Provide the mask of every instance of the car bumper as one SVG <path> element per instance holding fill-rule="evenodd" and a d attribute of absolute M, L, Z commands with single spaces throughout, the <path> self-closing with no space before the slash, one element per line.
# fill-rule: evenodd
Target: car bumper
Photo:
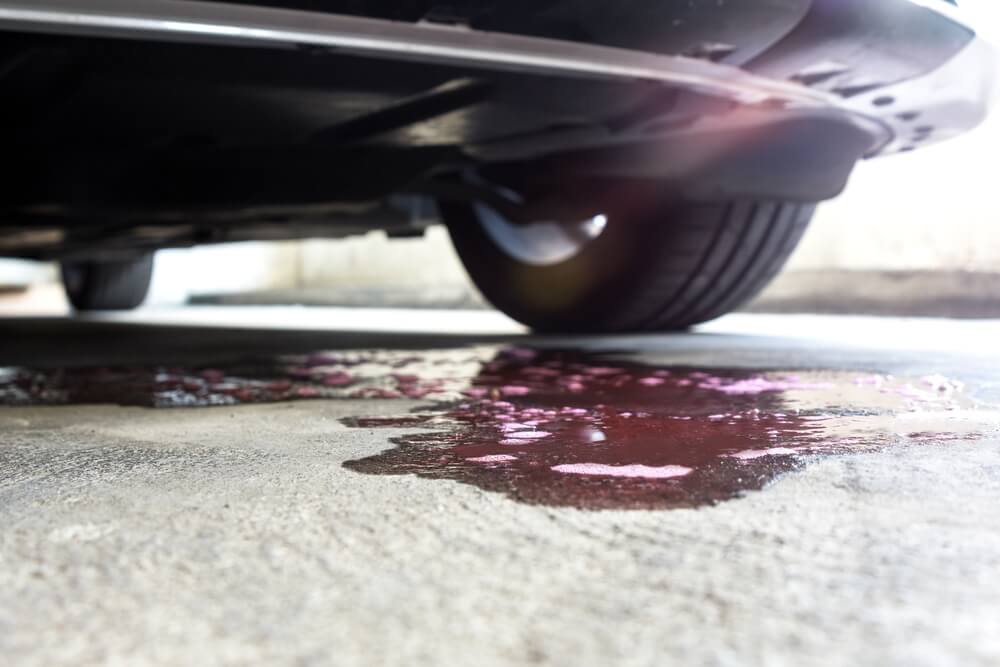
<path fill-rule="evenodd" d="M 963 27 L 960 49 L 931 71 L 851 95 L 805 85 L 789 77 L 757 72 L 703 60 L 541 38 L 274 8 L 173 0 L 0 0 L 0 30 L 274 49 L 303 49 L 430 65 L 464 71 L 608 81 L 627 86 L 656 84 L 731 101 L 739 111 L 720 117 L 706 117 L 693 126 L 656 133 L 651 125 L 606 138 L 626 146 L 628 160 L 635 165 L 636 145 L 652 147 L 646 171 L 635 175 L 697 182 L 705 197 L 762 196 L 816 201 L 839 193 L 857 159 L 906 151 L 967 132 L 983 121 L 992 103 L 997 61 L 993 48 L 944 3 L 885 0 L 885 5 L 945 28 Z M 475 159 L 512 162 L 537 157 L 537 146 L 519 146 L 515 141 L 465 147 Z M 866 8 L 872 0 L 825 0 L 830 12 L 845 12 L 847 7 Z M 569 137 L 563 149 L 555 142 L 550 152 L 579 150 Z"/>
<path fill-rule="evenodd" d="M 937 20 L 961 26 L 973 35 L 968 44 L 941 66 L 923 75 L 873 90 L 847 100 L 845 106 L 853 112 L 877 119 L 891 130 L 892 138 L 877 149 L 870 152 L 869 157 L 910 151 L 955 137 L 972 130 L 984 121 L 996 103 L 1000 70 L 1000 54 L 992 35 L 982 32 L 969 15 L 958 7 L 943 0 L 906 0 L 911 4 L 936 15 Z"/>

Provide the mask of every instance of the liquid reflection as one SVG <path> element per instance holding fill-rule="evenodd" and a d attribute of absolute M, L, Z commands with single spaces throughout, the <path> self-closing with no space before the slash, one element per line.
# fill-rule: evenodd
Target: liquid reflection
<path fill-rule="evenodd" d="M 936 376 L 908 380 L 870 374 L 818 373 L 773 373 L 652 367 L 634 363 L 603 363 L 578 353 L 515 349 L 504 351 L 486 365 L 464 393 L 468 400 L 421 415 L 424 430 L 392 439 L 397 448 L 344 465 L 368 474 L 415 474 L 423 477 L 461 481 L 529 503 L 595 509 L 677 508 L 713 503 L 757 489 L 816 455 L 880 448 L 895 443 L 939 442 L 980 436 L 980 429 L 996 422 L 994 412 L 969 412 L 960 383 Z M 347 422 L 360 427 L 410 427 L 393 419 L 366 418 Z"/>
<path fill-rule="evenodd" d="M 417 399 L 423 407 L 403 417 L 358 416 L 344 421 L 354 427 L 404 429 L 411 432 L 392 438 L 394 448 L 372 457 L 344 463 L 350 470 L 371 474 L 414 474 L 428 478 L 456 480 L 530 503 L 597 509 L 690 507 L 724 500 L 762 487 L 779 475 L 820 455 L 885 447 L 894 444 L 938 442 L 977 437 L 998 427 L 997 413 L 967 400 L 960 382 L 940 376 L 901 378 L 868 373 L 794 372 L 660 367 L 574 351 L 484 347 L 415 353 L 379 350 L 291 355 L 211 368 L 148 367 L 59 369 L 0 368 L 0 404 L 51 405 L 74 403 L 112 403 L 158 407 L 211 406 L 312 399 Z"/>

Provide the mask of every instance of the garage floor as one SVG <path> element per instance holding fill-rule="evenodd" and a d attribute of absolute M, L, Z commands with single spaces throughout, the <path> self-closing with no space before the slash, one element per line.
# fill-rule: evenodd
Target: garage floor
<path fill-rule="evenodd" d="M 257 662 L 363 664 L 746 664 L 995 665 L 1000 660 L 1000 322 L 737 314 L 686 335 L 534 339 L 496 313 L 282 308 L 194 308 L 76 321 L 58 319 L 0 319 L 0 560 L 0 657 L 7 664 L 216 664 Z"/>

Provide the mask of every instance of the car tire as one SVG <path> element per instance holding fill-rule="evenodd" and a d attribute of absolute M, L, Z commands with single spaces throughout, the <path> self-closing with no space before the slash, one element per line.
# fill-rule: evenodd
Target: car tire
<path fill-rule="evenodd" d="M 600 217 L 604 230 L 574 251 L 536 256 L 531 255 L 530 225 L 504 225 L 501 216 L 492 208 L 480 203 L 442 202 L 440 208 L 458 254 L 476 286 L 487 300 L 507 315 L 539 332 L 614 332 L 680 330 L 734 310 L 755 296 L 778 272 L 802 236 L 815 209 L 815 204 L 762 201 L 734 201 L 726 203 L 693 203 L 659 197 L 617 206 Z M 503 234 L 526 235 L 527 248 L 512 247 Z"/>
<path fill-rule="evenodd" d="M 139 256 L 124 260 L 65 262 L 61 263 L 61 275 L 64 289 L 71 304 L 76 311 L 108 310 L 127 310 L 136 308 L 145 300 L 151 281 L 154 261 L 154 253 L 145 253 Z"/>

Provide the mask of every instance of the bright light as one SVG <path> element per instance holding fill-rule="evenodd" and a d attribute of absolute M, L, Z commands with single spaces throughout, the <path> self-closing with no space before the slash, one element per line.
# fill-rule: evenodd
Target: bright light
<path fill-rule="evenodd" d="M 960 0 L 958 4 L 962 15 L 968 17 L 968 21 L 976 30 L 980 34 L 991 41 L 995 45 L 1000 45 L 1000 4 L 995 0 Z"/>
<path fill-rule="evenodd" d="M 1000 4 L 995 0 L 959 0 L 957 9 L 954 5 L 946 3 L 942 0 L 909 0 L 910 2 L 943 14 L 956 17 L 956 19 L 968 24 L 975 29 L 977 33 L 991 42 L 995 45 L 1000 45 Z"/>

